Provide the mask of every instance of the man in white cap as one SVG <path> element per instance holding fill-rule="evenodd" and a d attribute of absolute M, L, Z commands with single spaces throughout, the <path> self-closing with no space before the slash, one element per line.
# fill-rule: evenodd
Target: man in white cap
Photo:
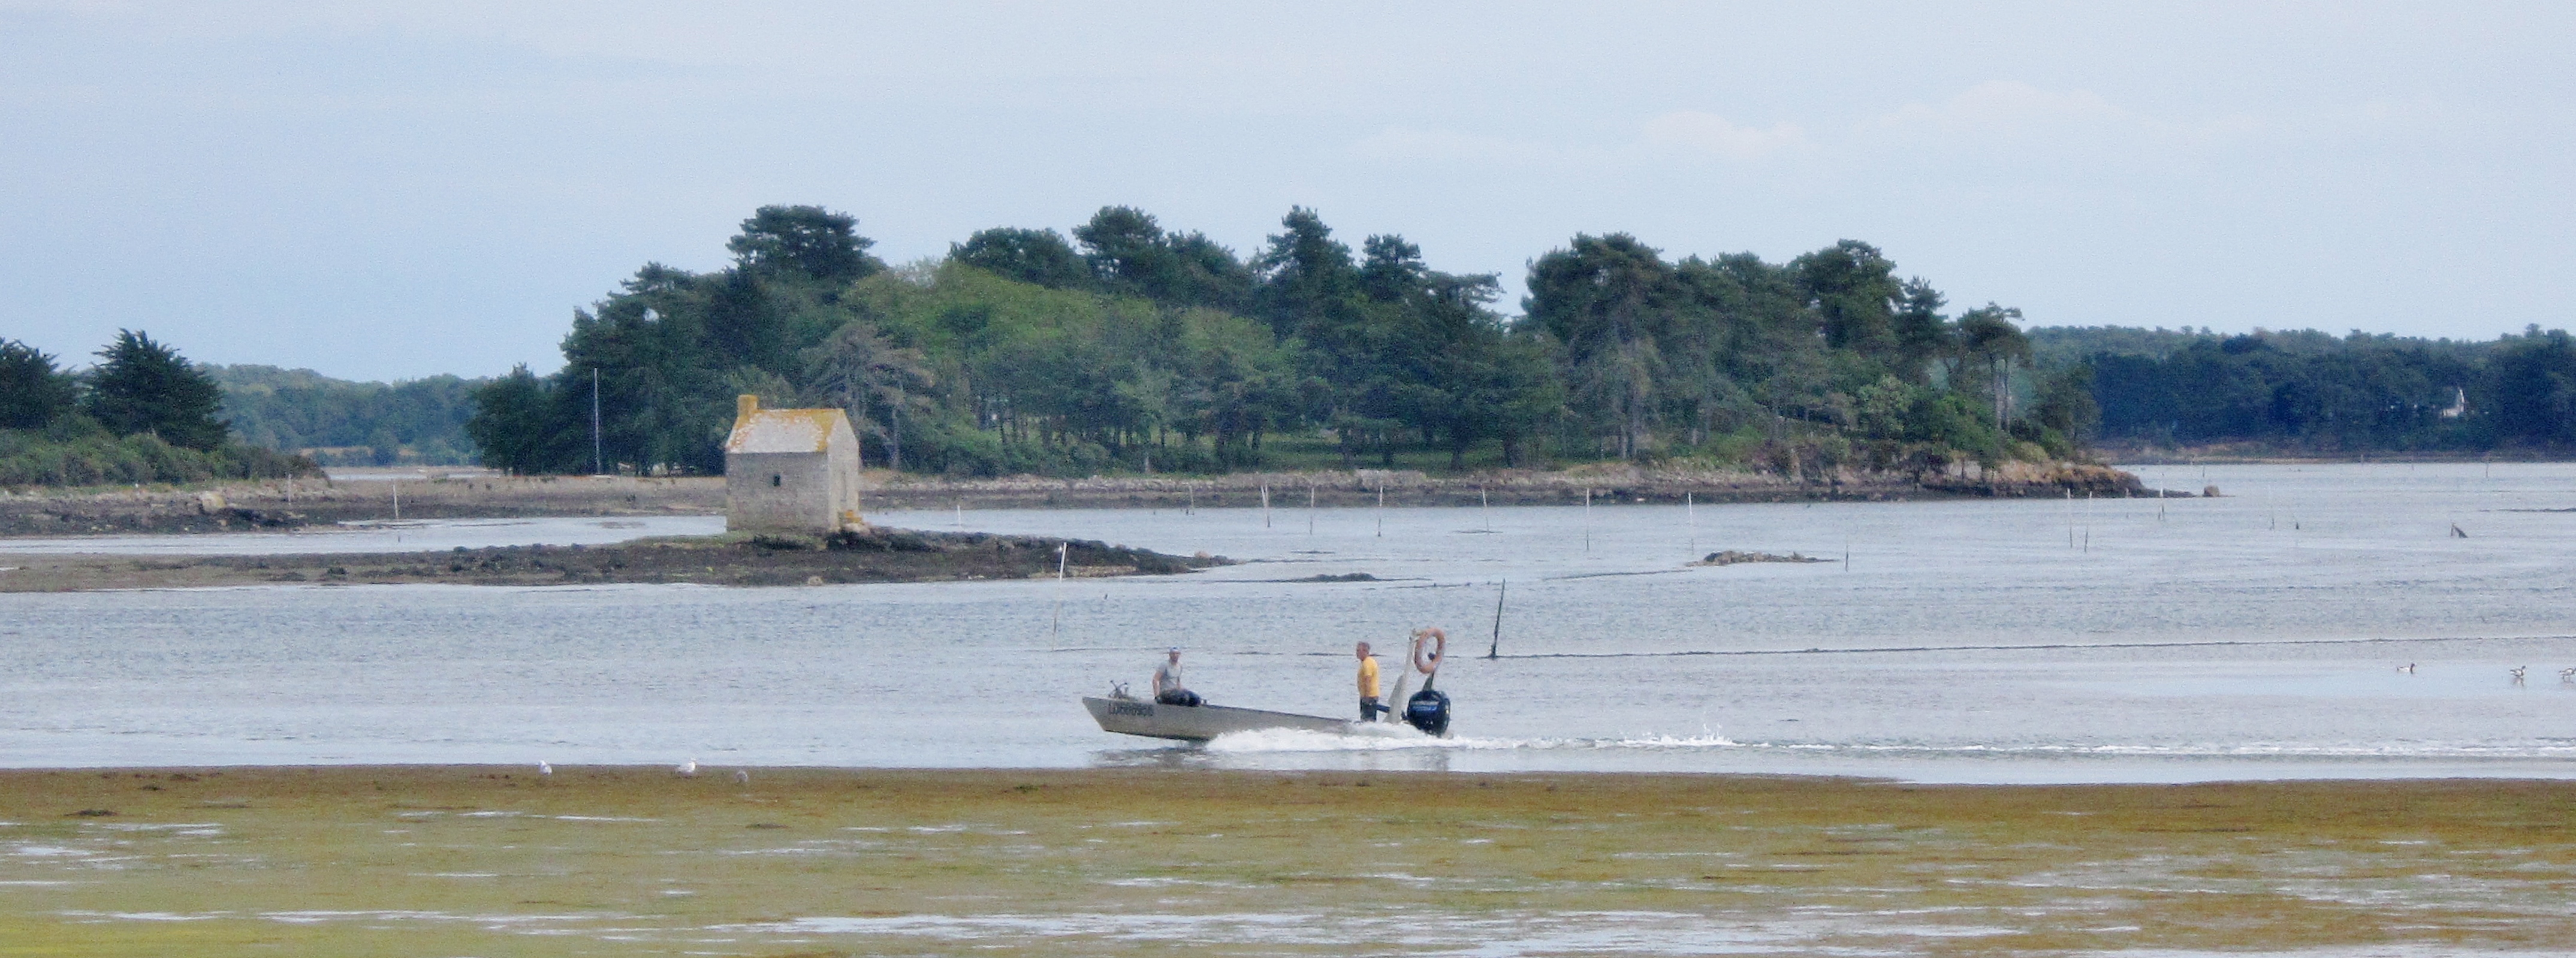
<path fill-rule="evenodd" d="M 1180 659 L 1182 648 L 1175 646 L 1168 650 L 1167 660 L 1155 670 L 1152 679 L 1155 701 L 1161 704 L 1196 707 L 1203 703 L 1203 699 L 1183 685 Z"/>

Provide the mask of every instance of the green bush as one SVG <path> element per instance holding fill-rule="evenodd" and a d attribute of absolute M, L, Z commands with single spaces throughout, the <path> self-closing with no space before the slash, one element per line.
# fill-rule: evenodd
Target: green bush
<path fill-rule="evenodd" d="M 190 483 L 236 479 L 262 479 L 317 475 L 321 470 L 309 459 L 232 441 L 205 452 L 174 446 L 147 432 L 115 438 L 84 417 L 68 416 L 44 430 L 0 430 L 0 486 L 71 486 Z"/>

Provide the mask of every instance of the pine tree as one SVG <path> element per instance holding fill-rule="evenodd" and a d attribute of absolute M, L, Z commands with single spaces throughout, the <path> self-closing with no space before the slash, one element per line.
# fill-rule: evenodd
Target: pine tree
<path fill-rule="evenodd" d="M 120 330 L 114 343 L 96 353 L 104 362 L 91 374 L 85 410 L 101 424 L 121 435 L 151 432 L 168 443 L 190 449 L 211 450 L 223 444 L 229 434 L 227 425 L 216 418 L 222 395 L 217 383 L 170 347 L 154 341 L 141 331 Z"/>

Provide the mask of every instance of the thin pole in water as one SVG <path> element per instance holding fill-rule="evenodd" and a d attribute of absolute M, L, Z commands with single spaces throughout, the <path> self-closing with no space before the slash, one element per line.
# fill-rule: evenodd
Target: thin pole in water
<path fill-rule="evenodd" d="M 1592 545 L 1591 522 L 1592 490 L 1587 486 L 1584 491 L 1584 508 L 1583 519 L 1585 552 L 1590 553 Z"/>
<path fill-rule="evenodd" d="M 2089 491 L 2085 502 L 2083 536 L 2083 551 L 2089 555 L 2090 524 L 2093 514 L 2094 494 Z"/>
<path fill-rule="evenodd" d="M 1270 498 L 1270 484 L 1265 480 L 1261 486 L 1261 499 L 1264 518 L 1264 525 L 1265 529 L 1272 527 L 1272 520 Z"/>
<path fill-rule="evenodd" d="M 1308 530 L 1310 537 L 1314 532 L 1314 520 L 1316 503 L 1314 486 L 1309 483 Z"/>
<path fill-rule="evenodd" d="M 1488 660 L 1498 659 L 1500 625 L 1502 618 L 1505 597 L 1507 593 L 1508 582 L 1505 578 L 1500 584 L 1497 597 L 1497 603 L 1494 621 L 1492 644 L 1489 648 Z"/>
<path fill-rule="evenodd" d="M 2158 514 L 2159 521 L 2163 521 L 2166 519 L 2165 490 L 2159 487 L 2158 492 L 2159 509 Z"/>
<path fill-rule="evenodd" d="M 1689 532 L 1690 554 L 1695 557 L 1699 554 L 1696 544 L 1695 505 L 1694 493 L 1686 492 L 1686 524 Z"/>
<path fill-rule="evenodd" d="M 1051 641 L 1060 640 L 1061 613 L 1063 604 L 1063 584 L 1066 577 L 1066 566 L 1068 555 L 1069 543 L 1059 543 L 1059 573 L 1051 629 Z"/>
<path fill-rule="evenodd" d="M 1382 482 L 1377 488 L 1376 537 L 1383 537 L 1383 513 L 1385 502 L 1385 488 Z"/>
<path fill-rule="evenodd" d="M 2069 532 L 2069 544 L 2071 549 L 2077 545 L 2077 536 L 2071 487 L 2066 490 L 2067 512 L 2067 517 Z"/>
<path fill-rule="evenodd" d="M 1480 516 L 1483 521 L 1484 531 L 1491 532 L 1489 495 L 1485 486 L 1480 484 L 1479 490 L 1480 498 Z"/>
<path fill-rule="evenodd" d="M 400 522 L 399 478 L 391 480 L 392 494 L 392 503 L 393 521 Z"/>
<path fill-rule="evenodd" d="M 956 526 L 959 531 L 963 531 L 964 527 L 962 517 L 962 498 L 958 498 L 955 503 L 955 518 Z"/>
<path fill-rule="evenodd" d="M 1846 539 L 1845 548 L 1843 551 L 1843 571 L 1847 573 L 1850 571 L 1851 545 L 1849 536 L 1847 534 Z"/>
<path fill-rule="evenodd" d="M 1185 515 L 1194 515 L 1195 501 L 1195 482 L 1185 485 L 1188 493 L 1187 503 L 1185 506 Z"/>

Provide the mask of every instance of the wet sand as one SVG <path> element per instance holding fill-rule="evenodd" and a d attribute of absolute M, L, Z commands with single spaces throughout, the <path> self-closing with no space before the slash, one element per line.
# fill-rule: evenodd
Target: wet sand
<path fill-rule="evenodd" d="M 0 771 L 0 955 L 1150 954 L 1695 953 L 2059 954 L 2150 948 L 2161 954 L 2274 950 L 2385 954 L 2562 950 L 2576 939 L 2576 784 L 2560 782 L 2283 782 L 2169 786 L 1925 787 L 1856 780 L 1712 776 L 1215 773 L 1192 770 L 1000 771 L 750 770 L 747 784 L 715 765 L 686 780 L 663 769 L 511 767 Z"/>

